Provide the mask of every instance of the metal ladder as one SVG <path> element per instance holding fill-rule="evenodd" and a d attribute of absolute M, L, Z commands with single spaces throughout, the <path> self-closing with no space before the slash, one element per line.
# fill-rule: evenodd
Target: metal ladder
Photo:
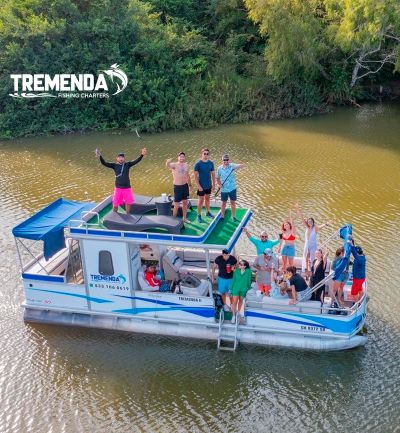
<path fill-rule="evenodd" d="M 239 317 L 239 313 L 236 313 L 236 318 L 235 325 L 229 324 L 229 325 L 224 323 L 224 312 L 221 308 L 219 319 L 219 325 L 217 343 L 217 349 L 220 350 L 235 352 L 238 345 L 238 328 L 240 319 Z"/>

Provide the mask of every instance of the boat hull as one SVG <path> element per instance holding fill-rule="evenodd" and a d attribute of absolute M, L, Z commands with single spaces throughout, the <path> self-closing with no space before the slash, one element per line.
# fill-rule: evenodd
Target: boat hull
<path fill-rule="evenodd" d="M 24 315 L 25 322 L 102 329 L 148 334 L 217 341 L 218 335 L 218 323 L 193 323 L 168 319 L 143 317 L 129 317 L 121 315 L 86 312 L 79 313 L 52 309 L 46 310 L 38 308 L 30 308 L 26 305 Z M 273 347 L 281 347 L 304 350 L 325 351 L 344 350 L 366 345 L 367 337 L 362 335 L 342 336 L 332 336 L 309 335 L 297 333 L 289 333 L 277 330 L 273 331 L 244 325 L 238 327 L 238 338 L 240 343 Z M 226 325 L 231 328 L 233 332 L 234 325 Z"/>

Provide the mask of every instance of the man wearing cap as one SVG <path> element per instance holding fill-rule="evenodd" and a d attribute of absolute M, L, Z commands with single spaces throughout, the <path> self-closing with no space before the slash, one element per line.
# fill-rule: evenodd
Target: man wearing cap
<path fill-rule="evenodd" d="M 212 283 L 215 283 L 215 271 L 218 267 L 218 292 L 222 297 L 224 304 L 224 309 L 229 310 L 227 303 L 227 297 L 229 297 L 231 288 L 234 268 L 237 263 L 237 261 L 235 257 L 229 253 L 227 249 L 222 250 L 222 255 L 219 255 L 215 260 L 212 267 Z"/>
<path fill-rule="evenodd" d="M 237 192 L 236 177 L 236 172 L 239 168 L 243 167 L 243 164 L 238 164 L 230 163 L 230 159 L 228 154 L 224 154 L 222 158 L 223 163 L 218 167 L 216 176 L 217 182 L 221 190 L 221 199 L 222 203 L 221 208 L 221 220 L 223 220 L 225 216 L 225 211 L 228 198 L 230 199 L 231 211 L 231 216 L 233 221 L 237 222 L 235 213 L 236 209 Z"/>
<path fill-rule="evenodd" d="M 102 156 L 100 150 L 96 149 L 96 156 L 105 167 L 112 168 L 115 174 L 115 188 L 112 203 L 113 207 L 113 211 L 117 212 L 119 206 L 125 203 L 125 209 L 127 214 L 129 214 L 134 200 L 130 182 L 129 173 L 130 168 L 140 162 L 147 153 L 147 149 L 143 148 L 141 151 L 141 155 L 136 159 L 131 161 L 125 161 L 125 153 L 119 153 L 116 158 L 117 163 L 106 162 Z"/>
<path fill-rule="evenodd" d="M 182 203 L 182 214 L 184 223 L 191 223 L 187 218 L 187 208 L 188 200 L 192 186 L 189 171 L 188 164 L 185 162 L 186 158 L 185 154 L 182 150 L 178 155 L 178 158 L 177 162 L 173 163 L 171 158 L 166 161 L 167 168 L 171 169 L 173 177 L 174 197 L 174 203 L 173 216 L 176 217 L 177 216 L 180 203 Z"/>
<path fill-rule="evenodd" d="M 278 267 L 278 261 L 271 248 L 266 248 L 264 252 L 256 258 L 253 264 L 254 268 L 257 270 L 256 281 L 258 285 L 258 288 L 264 295 L 269 296 L 271 288 L 272 281 L 272 277 L 275 279 L 277 275 Z"/>
<path fill-rule="evenodd" d="M 257 255 L 259 255 L 263 254 L 264 250 L 267 248 L 274 249 L 272 248 L 280 243 L 280 239 L 278 239 L 270 240 L 267 232 L 266 231 L 262 231 L 260 235 L 260 239 L 256 239 L 255 237 L 251 236 L 251 234 L 247 228 L 242 229 L 246 234 L 248 238 L 253 245 L 255 245 L 257 251 Z"/>

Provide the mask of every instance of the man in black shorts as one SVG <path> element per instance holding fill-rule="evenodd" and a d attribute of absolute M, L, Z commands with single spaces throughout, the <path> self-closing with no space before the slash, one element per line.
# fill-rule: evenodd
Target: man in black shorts
<path fill-rule="evenodd" d="M 167 168 L 171 169 L 173 177 L 174 191 L 174 203 L 173 216 L 176 217 L 179 209 L 180 203 L 182 203 L 182 210 L 183 220 L 186 224 L 191 222 L 187 219 L 187 204 L 190 193 L 191 188 L 192 188 L 188 165 L 185 161 L 186 157 L 184 152 L 180 152 L 178 155 L 178 159 L 177 162 L 173 163 L 171 158 L 166 161 Z"/>
<path fill-rule="evenodd" d="M 198 221 L 199 223 L 203 222 L 201 214 L 203 204 L 205 201 L 206 212 L 206 216 L 211 218 L 215 217 L 210 213 L 210 195 L 212 190 L 215 190 L 215 183 L 216 181 L 214 168 L 214 164 L 209 158 L 209 149 L 205 148 L 202 150 L 202 154 L 201 158 L 196 163 L 194 167 L 195 181 L 198 189 L 197 193 L 198 197 Z"/>

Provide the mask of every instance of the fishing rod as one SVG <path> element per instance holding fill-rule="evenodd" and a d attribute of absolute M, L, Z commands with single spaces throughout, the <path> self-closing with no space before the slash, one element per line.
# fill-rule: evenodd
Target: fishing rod
<path fill-rule="evenodd" d="M 235 169 L 235 167 L 233 167 L 231 171 L 228 175 L 224 181 L 221 185 L 217 190 L 214 195 L 214 200 L 215 200 L 221 189 L 224 185 L 228 179 Z"/>

